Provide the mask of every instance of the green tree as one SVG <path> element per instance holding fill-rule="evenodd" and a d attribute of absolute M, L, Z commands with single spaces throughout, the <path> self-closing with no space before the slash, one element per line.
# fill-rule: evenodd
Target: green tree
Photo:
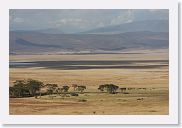
<path fill-rule="evenodd" d="M 102 93 L 104 91 L 105 87 L 105 85 L 99 85 L 98 91 L 99 89 Z"/>
<path fill-rule="evenodd" d="M 69 88 L 70 87 L 66 85 L 62 87 L 62 89 L 64 92 L 68 92 Z"/>
<path fill-rule="evenodd" d="M 55 91 L 56 93 L 56 90 L 58 86 L 57 84 L 46 84 L 47 90 L 47 94 L 48 92 L 49 96 L 53 94 Z"/>
<path fill-rule="evenodd" d="M 14 83 L 13 87 L 9 87 L 9 93 L 10 97 L 25 97 L 23 96 L 29 95 L 29 91 L 27 87 L 26 81 L 24 80 L 16 80 Z"/>
<path fill-rule="evenodd" d="M 86 86 L 82 86 L 84 85 L 81 86 L 77 86 L 77 91 L 80 91 L 82 94 L 83 92 L 86 88 Z"/>
<path fill-rule="evenodd" d="M 117 89 L 120 87 L 113 84 L 108 84 L 106 85 L 107 91 L 108 92 L 111 94 L 115 94 L 117 90 Z"/>
<path fill-rule="evenodd" d="M 40 97 L 41 96 L 41 92 L 40 89 L 44 86 L 43 82 L 37 80 L 29 79 L 27 81 L 27 87 L 31 96 L 35 96 L 38 91 L 39 93 Z"/>
<path fill-rule="evenodd" d="M 56 91 L 57 95 L 61 95 L 61 94 L 63 90 L 63 88 L 56 88 Z"/>
<path fill-rule="evenodd" d="M 113 85 L 115 84 L 103 84 L 105 85 L 100 85 L 98 89 L 98 90 L 102 91 L 106 90 L 107 92 L 111 94 L 115 94 L 119 87 L 120 86 Z"/>

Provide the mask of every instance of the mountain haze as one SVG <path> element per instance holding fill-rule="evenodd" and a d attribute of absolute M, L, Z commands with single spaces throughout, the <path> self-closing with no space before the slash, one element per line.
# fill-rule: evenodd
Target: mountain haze
<path fill-rule="evenodd" d="M 147 20 L 145 21 L 137 21 L 129 23 L 126 23 L 119 25 L 104 27 L 91 30 L 84 32 L 82 33 L 86 33 L 89 34 L 87 33 L 103 34 L 103 33 L 106 34 L 112 34 L 128 32 L 146 31 L 157 32 L 168 32 L 169 30 L 169 21 L 167 20 Z"/>
<path fill-rule="evenodd" d="M 43 33 L 27 32 L 10 32 L 10 53 L 16 54 L 20 54 L 24 53 L 29 54 L 39 53 L 40 54 L 46 52 L 50 53 L 53 52 L 80 52 L 85 51 L 95 53 L 100 52 L 104 52 L 108 51 L 113 52 L 132 49 L 155 49 L 168 48 L 168 32 L 154 32 L 143 31 L 139 32 L 130 32 L 118 34 L 64 34 L 47 34 Z"/>
<path fill-rule="evenodd" d="M 31 54 L 38 53 L 36 54 L 49 53 L 78 53 L 82 52 L 91 53 L 120 52 L 124 50 L 126 51 L 132 49 L 157 49 L 168 48 L 169 42 L 169 31 L 168 33 L 169 28 L 168 21 L 164 20 L 150 20 L 146 21 L 140 21 L 113 26 L 105 27 L 92 30 L 86 32 L 71 34 L 67 34 L 60 30 L 59 28 L 55 29 L 48 29 L 29 31 L 10 31 L 10 54 Z"/>

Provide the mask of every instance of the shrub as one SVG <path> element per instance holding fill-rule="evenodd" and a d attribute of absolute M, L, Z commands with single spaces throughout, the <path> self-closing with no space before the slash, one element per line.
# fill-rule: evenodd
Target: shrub
<path fill-rule="evenodd" d="M 113 85 L 115 84 L 103 84 L 105 85 L 100 85 L 98 89 L 98 90 L 102 91 L 106 90 L 107 92 L 111 94 L 115 94 L 119 87 L 120 86 Z"/>
<path fill-rule="evenodd" d="M 79 94 L 75 93 L 70 93 L 71 96 L 79 96 Z"/>
<path fill-rule="evenodd" d="M 85 99 L 80 99 L 79 102 L 87 102 L 87 100 Z"/>

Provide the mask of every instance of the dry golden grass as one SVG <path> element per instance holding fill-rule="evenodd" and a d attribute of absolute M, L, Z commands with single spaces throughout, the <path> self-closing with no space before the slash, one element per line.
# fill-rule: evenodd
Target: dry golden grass
<path fill-rule="evenodd" d="M 163 91 L 159 89 L 155 90 L 156 89 L 146 92 L 130 92 L 130 94 L 124 94 L 120 93 L 116 94 L 98 93 L 87 93 L 81 94 L 77 97 L 70 97 L 62 98 L 61 96 L 57 96 L 52 99 L 47 96 L 43 96 L 41 99 L 29 98 L 10 99 L 10 114 L 29 114 L 42 115 L 47 114 L 60 115 L 58 114 L 65 115 L 80 115 L 78 114 L 85 115 L 91 115 L 95 114 L 100 115 L 138 115 L 147 114 L 154 115 L 159 114 L 161 115 L 168 114 L 168 92 L 167 90 L 163 90 Z M 85 102 L 82 101 L 84 98 Z"/>
<path fill-rule="evenodd" d="M 135 114 L 139 115 L 144 114 L 168 114 L 168 107 L 169 109 L 168 100 L 168 67 L 160 67 L 162 68 L 140 69 L 105 69 L 67 70 L 48 69 L 42 68 L 10 68 L 10 85 L 12 85 L 13 81 L 20 79 L 26 79 L 30 78 L 42 81 L 45 83 L 55 83 L 60 86 L 65 85 L 78 84 L 88 86 L 86 91 L 94 93 L 88 93 L 82 94 L 78 97 L 67 97 L 64 99 L 59 96 L 56 97 L 52 100 L 47 96 L 42 97 L 41 99 L 29 98 L 10 99 L 10 114 L 66 114 L 71 114 L 75 115 L 84 114 L 114 114 L 118 115 L 127 114 Z M 142 51 L 147 54 L 126 54 L 94 55 L 42 55 L 10 56 L 10 61 L 23 61 L 54 60 L 58 61 L 69 60 L 168 60 L 168 53 L 162 50 L 157 52 L 151 52 Z M 147 88 L 147 90 L 141 90 L 130 92 L 127 94 L 117 93 L 119 94 L 114 94 L 98 93 L 98 85 L 103 84 L 107 84 L 110 83 L 115 84 L 121 87 Z M 86 102 L 80 102 L 79 99 L 86 99 Z M 142 100 L 136 100 L 142 98 Z"/>
<path fill-rule="evenodd" d="M 55 83 L 59 85 L 65 85 L 78 84 L 85 85 L 89 88 L 87 89 L 96 88 L 98 85 L 103 84 L 111 83 L 125 87 L 168 87 L 168 69 L 163 68 L 159 69 L 100 69 L 80 70 L 56 70 L 46 69 L 26 68 L 28 69 L 22 68 L 24 69 L 18 68 L 13 68 L 15 69 L 10 69 L 10 84 L 12 84 L 12 82 L 16 80 L 27 79 L 29 78 L 39 80 L 44 82 L 45 83 Z"/>

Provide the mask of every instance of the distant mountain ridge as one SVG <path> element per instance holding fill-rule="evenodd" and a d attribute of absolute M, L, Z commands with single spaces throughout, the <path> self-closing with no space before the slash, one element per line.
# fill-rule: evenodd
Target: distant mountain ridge
<path fill-rule="evenodd" d="M 11 30 L 11 32 L 24 32 L 28 33 L 29 32 L 30 33 L 35 32 L 33 33 L 38 33 L 51 34 L 63 34 L 65 33 L 61 30 L 57 28 L 47 28 L 49 29 L 45 29 L 31 30 Z"/>
<path fill-rule="evenodd" d="M 86 34 L 90 33 L 95 34 L 93 33 L 98 34 L 113 34 L 129 32 L 145 31 L 158 32 L 168 32 L 169 30 L 169 21 L 167 20 L 147 20 L 145 21 L 137 21 L 129 23 L 127 23 L 119 25 L 104 27 L 99 28 L 83 32 L 81 33 L 86 33 Z"/>
<path fill-rule="evenodd" d="M 33 32 L 10 32 L 10 53 L 15 54 L 34 54 L 53 53 L 70 52 L 74 52 L 78 53 L 84 51 L 92 53 L 104 52 L 108 51 L 113 52 L 119 52 L 123 50 L 134 49 L 155 49 L 168 48 L 169 43 L 169 39 L 168 32 L 156 32 L 142 31 L 140 32 L 129 32 L 118 34 L 49 34 Z"/>
<path fill-rule="evenodd" d="M 151 20 L 149 21 L 140 21 L 113 26 L 99 28 L 84 32 L 80 33 L 72 34 L 67 34 L 63 32 L 59 29 L 49 29 L 28 31 L 24 30 L 14 31 L 10 31 L 10 53 L 17 54 L 32 54 L 39 53 L 37 54 L 50 53 L 61 53 L 66 52 L 71 53 L 69 52 L 77 53 L 81 52 L 96 53 L 101 52 L 99 53 L 106 52 L 120 52 L 124 50 L 135 49 L 155 49 L 168 48 L 169 42 L 169 22 L 166 20 Z"/>

